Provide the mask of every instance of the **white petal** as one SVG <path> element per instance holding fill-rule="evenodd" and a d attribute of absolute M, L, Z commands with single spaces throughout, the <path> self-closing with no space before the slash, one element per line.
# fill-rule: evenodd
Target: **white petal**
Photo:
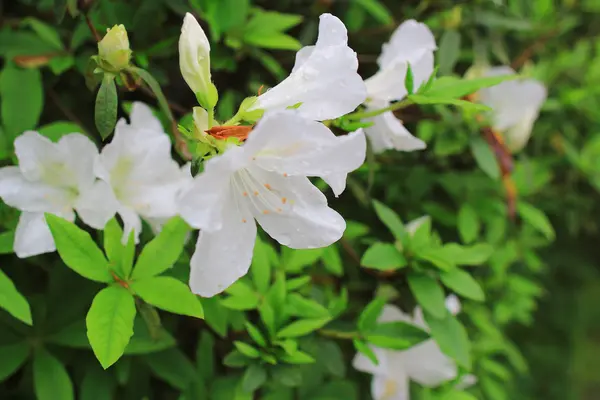
<path fill-rule="evenodd" d="M 139 243 L 139 236 L 142 230 L 142 222 L 139 216 L 136 211 L 128 207 L 124 206 L 120 206 L 117 211 L 119 215 L 123 221 L 124 225 L 122 240 L 121 241 L 123 245 L 127 244 L 131 232 L 134 231 L 134 237 L 135 243 Z"/>
<path fill-rule="evenodd" d="M 446 298 L 445 303 L 446 307 L 450 312 L 452 315 L 456 315 L 460 312 L 461 308 L 461 304 L 460 301 L 456 295 L 451 294 Z"/>
<path fill-rule="evenodd" d="M 386 304 L 383 309 L 381 314 L 378 318 L 378 322 L 382 323 L 389 322 L 395 322 L 400 321 L 410 323 L 412 323 L 413 319 L 410 315 L 402 311 L 401 309 L 394 305 Z"/>
<path fill-rule="evenodd" d="M 215 231 L 221 229 L 223 221 L 225 199 L 232 195 L 230 191 L 231 175 L 240 168 L 239 164 L 244 155 L 242 147 L 232 147 L 222 155 L 211 158 L 205 165 L 204 171 L 195 177 L 188 189 L 183 191 L 178 200 L 179 213 L 184 220 L 193 227 L 209 231 Z"/>
<path fill-rule="evenodd" d="M 161 135 L 165 133 L 162 125 L 159 119 L 155 116 L 150 107 L 145 104 L 141 102 L 134 102 L 132 106 L 130 117 L 130 125 L 134 128 L 140 130 L 145 130 L 149 134 L 153 133 Z"/>
<path fill-rule="evenodd" d="M 301 50 L 297 66 L 287 78 L 275 87 L 258 97 L 254 109 L 279 110 L 302 103 L 298 109 L 306 117 L 315 120 L 333 119 L 346 114 L 352 111 L 366 99 L 366 89 L 361 77 L 357 74 L 358 62 L 355 52 L 347 46 L 347 32 L 343 23 L 337 18 L 329 14 L 324 14 L 320 16 L 319 34 L 317 42 L 313 50 Z"/>
<path fill-rule="evenodd" d="M 191 260 L 190 287 L 193 292 L 204 297 L 211 297 L 223 291 L 236 281 L 247 273 L 252 259 L 254 244 L 256 240 L 256 225 L 251 215 L 242 209 L 237 208 L 232 198 L 228 198 L 225 205 L 228 211 L 224 215 L 221 229 L 213 232 L 201 231 Z"/>
<path fill-rule="evenodd" d="M 304 118 L 293 111 L 283 111 L 266 114 L 249 136 L 244 147 L 245 152 L 254 159 L 255 164 L 269 171 L 275 171 L 281 174 L 322 177 L 331 184 L 337 196 L 344 189 L 346 174 L 358 168 L 363 164 L 366 154 L 366 142 L 363 131 L 359 130 L 343 136 L 335 136 L 328 128 L 321 124 Z"/>
<path fill-rule="evenodd" d="M 56 250 L 55 244 L 51 233 L 46 221 L 43 213 L 38 213 L 22 212 L 15 232 L 14 251 L 19 258 L 24 258 L 45 253 L 52 252 Z"/>
<path fill-rule="evenodd" d="M 431 387 L 435 387 L 449 380 L 454 379 L 457 375 L 457 368 L 455 362 L 445 355 L 434 340 L 430 339 L 402 352 L 404 359 L 404 364 L 408 375 L 411 379 L 424 386 Z"/>
<path fill-rule="evenodd" d="M 74 133 L 63 136 L 56 145 L 61 153 L 65 155 L 64 161 L 68 172 L 73 174 L 79 191 L 85 191 L 93 185 L 96 179 L 94 171 L 94 163 L 99 153 L 95 144 L 88 138 L 81 134 Z"/>
<path fill-rule="evenodd" d="M 392 35 L 389 42 L 383 45 L 381 54 L 378 60 L 379 67 L 384 69 L 398 62 L 408 61 L 412 64 L 420 57 L 423 51 L 427 51 L 432 52 L 437 49 L 434 36 L 427 26 L 414 20 L 407 20 L 398 27 Z"/>
<path fill-rule="evenodd" d="M 471 374 L 468 374 L 463 376 L 461 380 L 454 386 L 458 390 L 462 390 L 467 388 L 473 385 L 477 382 L 477 377 Z"/>
<path fill-rule="evenodd" d="M 379 153 L 389 149 L 394 149 L 400 151 L 410 151 L 421 150 L 426 148 L 425 142 L 413 136 L 395 116 L 392 112 L 386 112 L 375 117 L 367 119 L 375 124 L 364 129 L 369 139 L 375 153 Z M 367 108 L 367 110 L 379 109 L 384 107 L 374 107 L 370 104 Z"/>
<path fill-rule="evenodd" d="M 267 181 L 278 190 L 281 196 L 285 196 L 291 207 L 282 213 L 272 212 L 265 214 L 261 213 L 255 216 L 260 225 L 267 233 L 281 244 L 292 248 L 301 249 L 325 247 L 339 240 L 342 236 L 346 226 L 345 221 L 337 212 L 327 206 L 325 196 L 306 177 L 283 177 L 274 173 L 266 173 L 270 175 Z"/>
<path fill-rule="evenodd" d="M 391 351 L 383 349 L 373 346 L 369 346 L 376 356 L 378 364 L 374 364 L 369 358 L 362 353 L 357 353 L 354 358 L 352 362 L 353 368 L 357 370 L 375 375 L 388 375 L 390 370 L 389 365 L 388 357 L 391 353 Z"/>
<path fill-rule="evenodd" d="M 104 229 L 106 224 L 115 214 L 119 205 L 110 186 L 105 181 L 97 181 L 87 190 L 81 194 L 75 203 L 74 207 L 82 221 L 93 228 L 98 229 Z"/>
<path fill-rule="evenodd" d="M 206 93 L 211 79 L 210 70 L 210 44 L 202 28 L 192 14 L 186 13 L 182 27 L 179 42 L 179 58 L 180 68 L 183 78 L 195 94 L 200 93 Z"/>
<path fill-rule="evenodd" d="M 374 375 L 371 385 L 371 392 L 374 400 L 409 400 L 410 392 L 409 381 L 407 376 L 399 372 L 398 376 Z"/>
<path fill-rule="evenodd" d="M 47 138 L 34 131 L 26 131 L 14 140 L 15 153 L 19 161 L 19 167 L 24 176 L 29 180 L 34 181 L 39 180 L 45 175 L 45 167 L 48 163 L 60 161 L 61 155 L 57 154 L 56 145 Z"/>
<path fill-rule="evenodd" d="M 296 71 L 309 59 L 313 52 L 315 48 L 314 44 L 313 46 L 306 46 L 300 49 L 296 54 L 295 59 L 295 63 L 292 70 L 292 73 Z"/>
<path fill-rule="evenodd" d="M 58 213 L 68 211 L 72 209 L 72 204 L 77 195 L 68 190 L 58 188 L 39 182 L 32 182 L 26 179 L 20 171 L 18 167 L 5 167 L 0 169 L 0 196 L 7 205 L 23 211 L 36 212 L 49 212 Z"/>

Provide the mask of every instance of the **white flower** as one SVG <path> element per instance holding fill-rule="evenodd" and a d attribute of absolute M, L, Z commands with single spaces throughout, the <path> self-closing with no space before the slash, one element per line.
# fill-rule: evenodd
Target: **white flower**
<path fill-rule="evenodd" d="M 383 45 L 382 52 L 378 59 L 379 71 L 374 75 L 366 80 L 368 98 L 366 102 L 366 111 L 372 111 L 388 107 L 392 101 L 402 100 L 408 93 L 405 87 L 405 79 L 409 63 L 413 74 L 415 91 L 422 84 L 428 80 L 434 69 L 434 63 L 433 52 L 437 49 L 434 36 L 426 25 L 412 20 L 408 20 L 399 26 L 393 34 L 389 42 Z M 412 135 L 390 111 L 366 120 L 375 123 L 370 127 L 365 129 L 375 152 L 381 152 L 387 149 L 410 151 L 422 149 L 426 147 L 425 143 Z"/>
<path fill-rule="evenodd" d="M 373 374 L 372 387 L 372 395 L 374 400 L 409 400 L 409 380 L 414 381 L 425 387 L 435 387 L 447 381 L 457 378 L 457 368 L 455 362 L 445 355 L 433 339 L 429 339 L 404 351 L 391 350 L 372 347 L 380 364 L 376 365 L 362 353 L 357 354 L 353 361 L 354 369 Z M 391 305 L 386 305 L 378 320 L 380 322 L 386 322 L 401 321 L 411 323 L 425 330 L 429 330 L 424 320 L 422 311 L 419 306 L 415 309 L 414 318 L 406 314 L 396 307 Z M 446 306 L 451 313 L 455 315 L 460 311 L 460 303 L 457 297 L 451 294 L 446 300 Z M 475 378 L 468 374 L 459 385 L 465 387 L 474 383 Z"/>
<path fill-rule="evenodd" d="M 493 128 L 503 134 L 507 147 L 514 153 L 524 148 L 530 137 L 533 125 L 539 114 L 540 109 L 547 97 L 547 91 L 544 85 L 538 81 L 531 79 L 505 81 L 495 86 L 479 90 L 479 101 L 493 109 Z M 507 66 L 492 67 L 485 72 L 485 76 L 494 76 L 515 74 L 514 70 Z"/>
<path fill-rule="evenodd" d="M 96 229 L 103 229 L 106 223 L 115 213 L 116 203 L 108 186 L 103 182 L 97 181 L 93 169 L 93 163 L 98 154 L 95 144 L 86 137 L 77 133 L 65 135 L 56 143 L 34 131 L 27 131 L 16 139 L 14 143 L 19 165 L 0 168 L 0 195 L 6 204 L 22 211 L 16 231 L 14 249 L 17 256 L 23 258 L 56 250 L 55 244 L 43 214 L 48 212 L 71 221 L 75 220 L 75 210 L 85 223 Z"/>
<path fill-rule="evenodd" d="M 210 44 L 206 35 L 197 21 L 192 14 L 186 13 L 182 27 L 179 42 L 179 58 L 180 68 L 183 78 L 192 90 L 202 101 L 202 106 L 208 108 L 213 107 L 216 103 L 216 90 L 211 82 L 210 59 Z"/>
<path fill-rule="evenodd" d="M 299 112 L 307 118 L 318 121 L 337 118 L 352 111 L 366 99 L 366 87 L 357 71 L 358 63 L 356 54 L 347 44 L 347 31 L 343 23 L 336 17 L 330 14 L 321 14 L 320 19 L 318 39 L 315 45 L 303 48 L 297 53 L 294 67 L 290 75 L 278 85 L 259 96 L 254 106 L 249 110 L 262 109 L 267 111 L 280 110 L 302 103 L 298 108 Z"/>
<path fill-rule="evenodd" d="M 125 243 L 132 229 L 135 233 L 136 242 L 143 226 L 140 217 L 166 219 L 177 215 L 176 197 L 188 180 L 178 165 L 171 157 L 171 142 L 158 120 L 147 106 L 141 103 L 133 103 L 130 125 L 123 118 L 118 122 L 111 143 L 105 146 L 96 161 L 94 168 L 98 177 L 110 185 L 119 204 L 117 211 L 125 225 L 123 240 Z"/>
<path fill-rule="evenodd" d="M 338 138 L 322 124 L 305 118 L 292 109 L 266 113 L 250 134 L 243 146 L 234 146 L 206 162 L 204 172 L 195 178 L 193 185 L 180 199 L 180 215 L 192 226 L 201 230 L 191 264 L 190 286 L 193 292 L 208 297 L 221 292 L 248 272 L 252 257 L 256 234 L 255 219 L 269 235 L 282 244 L 292 248 L 317 248 L 332 244 L 341 237 L 345 228 L 345 221 L 338 213 L 328 207 L 326 197 L 309 181 L 308 176 L 324 177 L 337 195 L 344 190 L 346 174 L 363 164 L 366 148 L 366 141 L 362 130 Z"/>

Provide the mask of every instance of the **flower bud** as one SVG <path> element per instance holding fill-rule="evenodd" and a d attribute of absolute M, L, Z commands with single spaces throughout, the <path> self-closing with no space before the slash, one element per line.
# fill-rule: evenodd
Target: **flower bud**
<path fill-rule="evenodd" d="M 201 106 L 207 109 L 212 109 L 216 105 L 218 98 L 217 90 L 211 81 L 210 64 L 210 45 L 206 35 L 194 17 L 189 13 L 187 13 L 184 20 L 179 41 L 179 53 L 180 69 L 184 79 L 196 96 Z"/>
<path fill-rule="evenodd" d="M 98 44 L 99 58 L 111 68 L 117 71 L 119 71 L 129 66 L 131 55 L 132 53 L 129 47 L 129 42 L 127 32 L 123 25 L 116 25 L 112 28 L 108 28 L 105 36 Z"/>

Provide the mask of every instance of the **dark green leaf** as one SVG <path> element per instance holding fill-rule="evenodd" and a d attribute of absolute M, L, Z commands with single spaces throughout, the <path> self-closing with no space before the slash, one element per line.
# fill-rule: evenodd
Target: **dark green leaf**
<path fill-rule="evenodd" d="M 14 284 L 6 274 L 0 269 L 0 308 L 5 309 L 10 314 L 24 323 L 32 326 L 32 318 L 30 306 L 27 300 L 17 289 Z"/>
<path fill-rule="evenodd" d="M 474 241 L 477 237 L 479 233 L 480 227 L 480 222 L 479 217 L 473 207 L 468 204 L 464 204 L 459 210 L 458 219 L 458 228 L 461 238 L 464 243 L 470 243 Z"/>
<path fill-rule="evenodd" d="M 39 70 L 35 69 L 22 69 L 8 64 L 2 71 L 0 78 L 0 94 L 2 123 L 9 138 L 14 138 L 27 130 L 33 129 L 37 126 L 43 107 L 43 97 L 44 97 L 41 74 Z"/>
<path fill-rule="evenodd" d="M 436 317 L 441 318 L 447 313 L 444 293 L 442 288 L 436 280 L 429 276 L 421 273 L 411 272 L 408 276 L 408 280 L 409 286 L 418 303 L 427 311 Z"/>
<path fill-rule="evenodd" d="M 384 307 L 386 303 L 386 299 L 382 297 L 376 297 L 365 307 L 359 316 L 357 324 L 359 331 L 363 332 L 373 328 L 376 324 L 379 317 L 382 312 Z"/>
<path fill-rule="evenodd" d="M 154 374 L 174 387 L 181 390 L 185 390 L 192 381 L 196 379 L 196 371 L 189 359 L 178 349 L 171 349 L 145 356 L 144 359 Z"/>
<path fill-rule="evenodd" d="M 536 208 L 532 205 L 521 201 L 518 204 L 517 208 L 519 215 L 526 223 L 530 225 L 537 230 L 545 235 L 547 239 L 554 240 L 555 236 L 555 232 L 553 227 L 547 216 L 540 210 Z"/>
<path fill-rule="evenodd" d="M 460 33 L 458 31 L 450 29 L 445 31 L 440 41 L 439 49 L 437 53 L 437 58 L 439 66 L 439 71 L 441 75 L 447 75 L 451 74 L 460 55 L 461 37 Z"/>
<path fill-rule="evenodd" d="M 471 151 L 479 167 L 491 178 L 495 180 L 499 180 L 501 173 L 500 168 L 493 151 L 488 145 L 484 139 L 479 136 L 474 136 L 470 143 Z"/>
<path fill-rule="evenodd" d="M 27 343 L 23 342 L 6 346 L 0 346 L 0 353 L 3 357 L 0 357 L 0 381 L 4 381 L 21 367 L 29 356 L 30 350 Z"/>
<path fill-rule="evenodd" d="M 74 399 L 74 391 L 72 382 L 65 367 L 59 360 L 42 348 L 36 350 L 33 361 L 33 372 L 35 393 L 38 400 L 70 400 Z"/>
<path fill-rule="evenodd" d="M 261 365 L 257 364 L 251 364 L 246 370 L 243 376 L 242 381 L 242 387 L 245 392 L 251 393 L 259 388 L 266 382 L 267 378 L 267 374 L 265 369 Z"/>
<path fill-rule="evenodd" d="M 430 329 L 430 333 L 445 354 L 457 361 L 459 365 L 468 370 L 471 368 L 470 343 L 464 326 L 452 315 L 448 311 L 443 318 L 437 318 L 426 311 L 424 312 L 425 320 Z"/>

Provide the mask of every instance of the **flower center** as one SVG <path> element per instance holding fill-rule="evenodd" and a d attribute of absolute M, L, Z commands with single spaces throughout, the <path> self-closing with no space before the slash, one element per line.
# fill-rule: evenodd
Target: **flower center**
<path fill-rule="evenodd" d="M 385 381 L 384 392 L 382 396 L 382 400 L 390 399 L 396 394 L 398 387 L 398 386 L 397 382 L 391 379 L 388 379 Z"/>
<path fill-rule="evenodd" d="M 236 205 L 239 209 L 243 207 L 250 210 L 253 215 L 283 214 L 294 204 L 293 200 L 286 197 L 278 190 L 274 187 L 257 171 L 255 171 L 251 168 L 247 168 L 239 171 L 233 175 L 232 180 L 233 189 L 235 193 Z M 247 222 L 244 218 L 241 222 Z"/>
<path fill-rule="evenodd" d="M 232 137 L 242 141 L 246 140 L 249 134 L 252 129 L 252 126 L 216 126 L 206 131 L 207 133 L 216 139 L 221 140 L 225 140 Z"/>

